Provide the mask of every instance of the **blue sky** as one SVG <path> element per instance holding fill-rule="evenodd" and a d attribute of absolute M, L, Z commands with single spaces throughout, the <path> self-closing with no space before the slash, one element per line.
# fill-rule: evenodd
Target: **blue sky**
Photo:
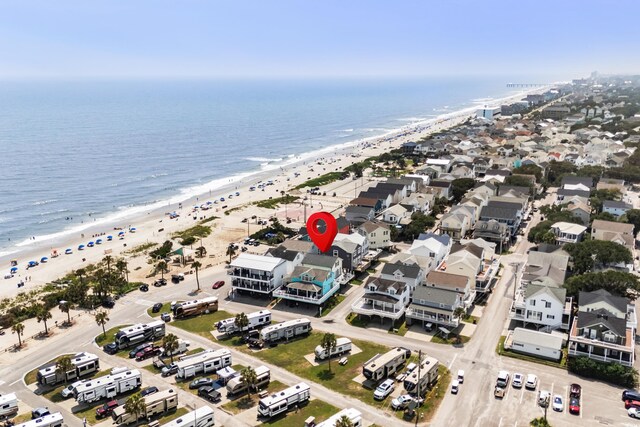
<path fill-rule="evenodd" d="M 334 0 L 262 0 L 258 1 L 136 0 L 91 1 L 87 0 L 3 0 L 0 4 L 0 78 L 149 77 L 297 77 L 471 75 L 501 75 L 580 76 L 596 69 L 603 73 L 640 73 L 640 33 L 637 29 L 640 1 L 593 0 L 515 1 L 470 0 L 466 1 Z"/>

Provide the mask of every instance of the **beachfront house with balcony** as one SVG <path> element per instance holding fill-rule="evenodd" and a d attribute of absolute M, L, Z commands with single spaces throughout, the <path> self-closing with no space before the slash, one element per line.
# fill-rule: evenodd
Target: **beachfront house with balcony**
<path fill-rule="evenodd" d="M 318 306 L 322 305 L 333 295 L 339 290 L 341 282 L 342 262 L 340 258 L 326 255 L 307 254 L 300 265 L 296 266 L 290 274 L 286 276 L 284 284 L 273 292 L 273 298 L 281 298 L 285 300 L 290 304 L 296 305 L 300 303 Z"/>
<path fill-rule="evenodd" d="M 404 316 L 406 308 L 410 301 L 411 288 L 404 281 L 384 279 L 380 277 L 370 277 L 364 286 L 364 295 L 352 305 L 352 312 L 372 318 L 376 316 L 380 318 L 381 324 L 385 319 L 389 319 L 394 322 L 400 319 Z"/>
<path fill-rule="evenodd" d="M 472 242 L 468 242 L 464 244 L 454 244 L 451 249 L 450 253 L 443 263 L 439 266 L 438 271 L 445 271 L 450 273 L 463 275 L 469 278 L 475 286 L 475 290 L 479 292 L 487 292 L 490 288 L 492 282 L 499 267 L 499 261 L 489 254 L 485 255 L 485 249 L 484 245 L 476 244 Z M 486 245 L 489 242 L 482 242 Z"/>
<path fill-rule="evenodd" d="M 406 283 L 410 296 L 418 286 L 423 283 L 425 276 L 425 270 L 417 264 L 407 264 L 400 262 L 388 262 L 384 264 L 379 277 L 386 280 L 397 281 Z"/>
<path fill-rule="evenodd" d="M 473 208 L 466 206 L 458 205 L 453 207 L 452 207 L 450 212 L 444 214 L 440 222 L 440 230 L 441 234 L 447 234 L 456 242 L 463 238 L 465 238 L 467 234 L 472 228 L 473 224 L 475 221 L 474 215 L 475 215 Z"/>
<path fill-rule="evenodd" d="M 569 339 L 568 353 L 570 357 L 587 357 L 594 360 L 610 363 L 618 363 L 625 366 L 632 367 L 634 363 L 635 342 L 637 323 L 635 305 L 626 298 L 614 296 L 604 290 L 599 290 L 594 292 L 580 292 L 578 297 L 579 311 L 572 324 Z"/>
<path fill-rule="evenodd" d="M 510 312 L 510 318 L 521 323 L 525 327 L 532 327 L 545 332 L 549 332 L 555 330 L 561 330 L 568 331 L 570 326 L 572 298 L 566 296 L 566 289 L 549 283 L 542 282 L 541 284 L 530 283 L 523 287 L 516 293 L 516 297 L 512 304 Z"/>
<path fill-rule="evenodd" d="M 287 273 L 288 262 L 280 257 L 242 253 L 232 261 L 227 272 L 231 279 L 232 292 L 243 294 L 271 296 L 274 290 L 278 289 L 284 282 L 284 278 Z"/>

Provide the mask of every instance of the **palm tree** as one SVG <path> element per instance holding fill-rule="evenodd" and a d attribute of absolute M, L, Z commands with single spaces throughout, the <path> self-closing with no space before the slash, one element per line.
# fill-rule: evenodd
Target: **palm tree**
<path fill-rule="evenodd" d="M 335 423 L 335 427 L 354 427 L 353 423 L 349 417 L 345 415 L 344 415 L 338 419 Z"/>
<path fill-rule="evenodd" d="M 169 333 L 163 338 L 162 343 L 165 353 L 170 353 L 171 363 L 173 363 L 173 356 L 176 350 L 178 349 L 179 345 L 178 337 L 176 335 Z"/>
<path fill-rule="evenodd" d="M 128 264 L 126 260 L 122 258 L 120 258 L 116 261 L 115 266 L 116 270 L 117 269 L 123 279 L 124 278 L 128 283 L 128 272 L 129 272 L 127 268 Z"/>
<path fill-rule="evenodd" d="M 235 246 L 229 245 L 225 254 L 229 256 L 229 263 L 231 263 L 233 256 L 237 255 L 236 254 Z"/>
<path fill-rule="evenodd" d="M 108 255 L 103 258 L 103 262 L 106 263 L 108 272 L 111 273 L 111 264 L 113 261 L 113 257 L 109 255 Z"/>
<path fill-rule="evenodd" d="M 241 332 L 243 328 L 244 328 L 248 326 L 249 322 L 247 315 L 244 312 L 238 313 L 235 318 L 235 325 Z"/>
<path fill-rule="evenodd" d="M 105 327 L 106 323 L 110 320 L 106 311 L 98 311 L 95 315 L 95 320 L 98 326 L 101 326 L 103 330 L 103 335 L 106 339 L 106 332 Z"/>
<path fill-rule="evenodd" d="M 247 386 L 248 397 L 250 397 L 252 389 L 254 389 L 258 380 L 257 375 L 254 369 L 250 365 L 241 371 L 241 373 L 243 380 Z"/>
<path fill-rule="evenodd" d="M 140 417 L 140 415 L 146 413 L 146 405 L 144 400 L 139 393 L 130 396 L 126 401 L 124 405 L 124 410 L 135 417 L 133 418 L 137 421 Z"/>
<path fill-rule="evenodd" d="M 156 268 L 160 270 L 161 274 L 161 278 L 164 279 L 164 274 L 167 270 L 167 268 L 168 266 L 166 261 L 162 260 L 158 262 Z"/>
<path fill-rule="evenodd" d="M 22 344 L 21 337 L 24 331 L 25 325 L 19 322 L 13 325 L 11 329 L 12 329 L 12 333 L 16 333 L 18 337 L 19 341 L 19 343 L 18 348 L 22 348 Z"/>
<path fill-rule="evenodd" d="M 56 363 L 56 374 L 64 379 L 64 383 L 68 381 L 67 373 L 73 370 L 74 366 L 71 360 L 70 356 L 62 356 Z"/>
<path fill-rule="evenodd" d="M 45 335 L 49 335 L 48 334 L 47 320 L 51 319 L 52 317 L 51 311 L 45 306 L 41 305 L 37 307 L 37 312 L 36 316 L 37 320 L 38 323 L 43 322 L 44 324 L 45 331 Z"/>
<path fill-rule="evenodd" d="M 335 334 L 331 333 L 325 333 L 322 338 L 321 345 L 328 357 L 328 362 L 329 372 L 331 372 L 331 367 L 330 363 L 332 351 L 336 348 L 337 340 Z"/>
<path fill-rule="evenodd" d="M 205 247 L 203 246 L 201 246 L 196 249 L 196 256 L 200 258 L 203 258 L 206 254 L 207 252 Z"/>
<path fill-rule="evenodd" d="M 80 284 L 83 284 L 83 278 L 86 274 L 86 272 L 84 268 L 80 268 L 75 271 L 75 275 L 76 275 L 80 282 Z"/>
<path fill-rule="evenodd" d="M 466 313 L 466 309 L 462 307 L 457 307 L 454 311 L 453 315 L 458 318 L 461 319 Z M 460 333 L 461 327 L 458 327 L 456 332 L 457 338 L 458 343 L 460 343 Z"/>
<path fill-rule="evenodd" d="M 71 302 L 67 301 L 62 302 L 59 307 L 62 312 L 66 313 L 68 318 L 67 320 L 67 324 L 70 325 L 71 325 L 70 314 L 71 304 L 72 306 Z"/>
<path fill-rule="evenodd" d="M 200 291 L 199 278 L 198 271 L 199 273 L 199 268 L 203 266 L 202 265 L 199 261 L 194 261 L 192 264 L 192 268 L 194 268 L 196 277 L 197 287 L 198 292 Z"/>

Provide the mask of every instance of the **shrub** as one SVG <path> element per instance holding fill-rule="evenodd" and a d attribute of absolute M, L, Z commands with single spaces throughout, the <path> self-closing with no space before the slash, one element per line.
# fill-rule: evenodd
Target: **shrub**
<path fill-rule="evenodd" d="M 569 358 L 567 365 L 569 371 L 579 375 L 604 381 L 617 385 L 630 388 L 635 388 L 638 384 L 638 374 L 637 370 L 631 367 L 627 367 L 616 363 L 609 363 L 601 362 L 585 357 Z"/>

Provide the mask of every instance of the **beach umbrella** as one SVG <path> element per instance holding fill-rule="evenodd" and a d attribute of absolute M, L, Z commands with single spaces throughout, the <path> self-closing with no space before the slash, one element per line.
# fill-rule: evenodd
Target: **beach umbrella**
<path fill-rule="evenodd" d="M 17 272 L 18 268 L 19 267 L 12 267 L 10 270 L 11 273 L 13 273 Z"/>
<path fill-rule="evenodd" d="M 33 261 L 29 261 L 28 264 L 29 267 L 34 267 L 38 265 L 36 261 L 32 260 Z"/>
<path fill-rule="evenodd" d="M 129 231 L 133 233 L 136 232 L 137 229 L 134 227 L 130 228 Z"/>
<path fill-rule="evenodd" d="M 85 247 L 85 245 L 81 244 L 78 246 L 78 250 L 83 250 Z"/>
<path fill-rule="evenodd" d="M 107 237 L 107 241 L 112 241 L 113 237 L 114 236 L 108 235 Z"/>
<path fill-rule="evenodd" d="M 67 248 L 65 251 L 65 254 L 72 254 L 72 250 L 71 248 Z"/>
<path fill-rule="evenodd" d="M 122 236 L 126 233 L 124 231 L 120 231 L 118 234 L 118 236 Z"/>
<path fill-rule="evenodd" d="M 97 239 L 95 243 L 99 245 L 100 244 L 102 244 L 102 239 Z"/>
<path fill-rule="evenodd" d="M 42 263 L 46 263 L 48 261 L 48 257 L 42 257 L 40 261 Z"/>
<path fill-rule="evenodd" d="M 94 246 L 94 242 L 93 241 L 89 241 L 87 245 L 88 247 L 92 247 Z"/>

